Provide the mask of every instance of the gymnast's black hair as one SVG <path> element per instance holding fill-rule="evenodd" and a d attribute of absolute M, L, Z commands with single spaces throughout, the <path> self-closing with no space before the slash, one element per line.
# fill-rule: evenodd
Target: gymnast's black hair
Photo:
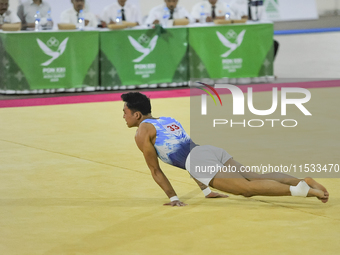
<path fill-rule="evenodd" d="M 126 106 L 132 111 L 134 112 L 139 111 L 144 115 L 147 115 L 151 113 L 151 106 L 150 99 L 145 95 L 141 93 L 137 92 L 130 92 L 121 95 L 121 99 L 125 102 L 126 102 Z"/>

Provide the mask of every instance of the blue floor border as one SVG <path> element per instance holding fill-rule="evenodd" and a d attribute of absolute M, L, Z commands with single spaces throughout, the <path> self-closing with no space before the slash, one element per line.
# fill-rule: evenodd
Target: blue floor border
<path fill-rule="evenodd" d="M 306 29 L 288 30 L 282 30 L 274 31 L 274 35 L 282 35 L 299 34 L 317 33 L 332 32 L 336 32 L 340 31 L 340 27 L 335 27 L 331 28 L 322 28 Z"/>

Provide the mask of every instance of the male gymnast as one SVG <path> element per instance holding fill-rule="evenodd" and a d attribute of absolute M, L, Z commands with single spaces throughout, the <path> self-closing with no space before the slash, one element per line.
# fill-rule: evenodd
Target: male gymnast
<path fill-rule="evenodd" d="M 194 143 L 177 120 L 169 117 L 164 117 L 154 118 L 151 114 L 151 106 L 150 99 L 146 96 L 138 92 L 129 92 L 120 96 L 124 102 L 123 116 L 128 127 L 137 127 L 135 138 L 136 144 L 143 154 L 146 162 L 156 183 L 160 186 L 169 198 L 170 202 L 163 205 L 180 206 L 185 206 L 186 204 L 180 201 L 170 182 L 162 171 L 159 165 L 158 158 L 164 162 L 177 167 L 188 170 L 190 174 L 200 187 L 207 198 L 227 197 L 227 195 L 212 192 L 208 186 L 229 193 L 246 197 L 257 196 L 289 196 L 316 197 L 324 203 L 328 202 L 329 194 L 325 187 L 320 184 L 313 179 L 308 177 L 303 180 L 281 173 L 258 174 L 251 172 L 247 173 L 240 171 L 242 165 L 236 161 L 223 149 L 208 145 L 199 146 Z M 236 168 L 237 172 L 217 171 L 202 175 L 193 171 L 195 165 L 198 166 L 205 166 L 218 165 L 222 168 L 224 165 L 228 168 Z"/>

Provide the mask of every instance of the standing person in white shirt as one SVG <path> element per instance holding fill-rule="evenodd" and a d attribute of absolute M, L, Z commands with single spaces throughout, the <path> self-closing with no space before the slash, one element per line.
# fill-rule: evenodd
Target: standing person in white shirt
<path fill-rule="evenodd" d="M 225 3 L 221 0 L 206 0 L 198 3 L 194 5 L 191 14 L 191 15 L 198 23 L 200 20 L 202 10 L 205 13 L 206 17 L 206 22 L 212 22 L 216 19 L 224 19 L 225 17 L 225 13 L 227 12 L 226 3 Z M 235 18 L 235 16 L 233 12 L 231 12 L 231 18 Z"/>
<path fill-rule="evenodd" d="M 2 29 L 2 25 L 6 23 L 21 23 L 21 21 L 19 17 L 14 13 L 9 10 L 8 11 L 9 4 L 9 0 L 0 0 L 0 29 Z"/>
<path fill-rule="evenodd" d="M 128 1 L 130 0 L 118 0 L 118 1 L 104 8 L 103 12 L 101 16 L 101 22 L 103 27 L 105 27 L 109 24 L 113 24 L 117 23 L 115 22 L 117 15 L 117 11 L 121 10 L 122 19 L 123 21 L 134 22 L 140 25 L 142 22 L 142 17 L 141 12 L 136 5 L 133 4 Z"/>
<path fill-rule="evenodd" d="M 34 28 L 35 24 L 35 16 L 38 10 L 40 12 L 41 18 L 41 25 L 43 25 L 47 24 L 47 15 L 48 11 L 52 11 L 50 5 L 46 2 L 42 0 L 29 0 L 23 3 L 24 4 L 19 5 L 17 14 L 20 19 L 21 19 L 22 25 L 22 29 L 24 30 L 27 28 Z"/>
<path fill-rule="evenodd" d="M 79 16 L 79 11 L 82 10 L 84 15 L 85 21 L 85 26 L 92 27 L 97 27 L 98 25 L 98 21 L 96 16 L 92 13 L 86 10 L 85 5 L 85 0 L 71 0 L 72 5 L 73 3 L 73 8 L 71 8 L 62 12 L 61 17 L 61 23 L 67 23 L 77 25 Z"/>
<path fill-rule="evenodd" d="M 169 9 L 170 15 L 169 19 L 183 19 L 185 18 L 189 20 L 189 23 L 194 23 L 195 21 L 189 13 L 185 8 L 177 5 L 178 4 L 178 0 L 164 0 L 165 4 L 164 4 L 157 6 L 150 10 L 149 14 L 145 22 L 147 26 L 148 25 L 155 24 L 159 24 L 162 19 L 164 11 L 165 6 Z"/>

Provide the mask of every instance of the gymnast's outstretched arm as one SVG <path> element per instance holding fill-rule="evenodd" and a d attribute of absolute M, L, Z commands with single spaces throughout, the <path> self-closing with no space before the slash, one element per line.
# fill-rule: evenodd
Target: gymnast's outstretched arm
<path fill-rule="evenodd" d="M 153 125 L 148 123 L 142 123 L 139 127 L 135 137 L 135 140 L 138 147 L 142 152 L 144 156 L 146 162 L 151 172 L 152 176 L 155 181 L 163 190 L 170 199 L 176 197 L 176 200 L 170 202 L 163 205 L 180 206 L 185 206 L 186 204 L 180 201 L 177 197 L 176 193 L 168 179 L 160 168 L 157 156 L 157 153 L 152 142 L 152 140 L 156 134 L 156 131 Z"/>

